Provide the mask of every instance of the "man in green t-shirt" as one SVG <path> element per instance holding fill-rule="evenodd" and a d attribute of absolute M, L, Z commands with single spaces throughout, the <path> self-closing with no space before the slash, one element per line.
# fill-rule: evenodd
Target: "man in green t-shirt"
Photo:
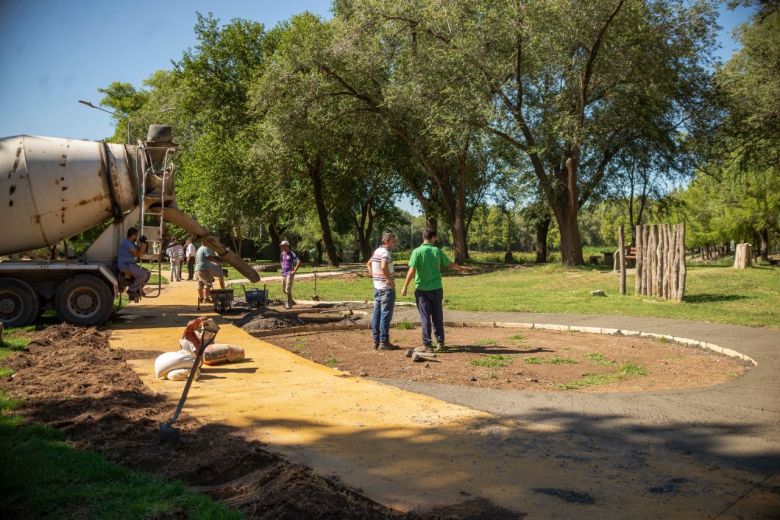
<path fill-rule="evenodd" d="M 410 281 L 414 278 L 416 288 L 414 292 L 417 306 L 422 326 L 422 346 L 415 349 L 420 352 L 433 352 L 431 337 L 431 323 L 432 321 L 437 343 L 437 350 L 444 350 L 443 301 L 443 294 L 441 274 L 442 269 L 461 270 L 460 266 L 450 260 L 442 250 L 435 246 L 437 235 L 435 230 L 427 228 L 423 232 L 423 244 L 412 252 L 408 263 L 409 267 L 403 288 L 402 294 L 406 295 Z"/>

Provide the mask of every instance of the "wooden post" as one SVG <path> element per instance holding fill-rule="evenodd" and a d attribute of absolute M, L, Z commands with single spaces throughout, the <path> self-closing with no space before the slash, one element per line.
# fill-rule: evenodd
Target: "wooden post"
<path fill-rule="evenodd" d="M 670 299 L 677 299 L 679 272 L 679 225 L 674 225 L 672 228 L 671 262 L 670 271 Z"/>
<path fill-rule="evenodd" d="M 619 240 L 620 262 L 619 266 L 620 268 L 620 284 L 619 291 L 620 295 L 626 295 L 626 268 L 625 255 L 624 232 L 624 228 L 622 224 L 619 227 Z"/>
<path fill-rule="evenodd" d="M 641 289 L 642 285 L 643 252 L 642 231 L 642 226 L 637 225 L 635 229 L 634 239 L 636 246 L 636 264 L 635 285 L 634 294 L 637 295 L 642 293 Z"/>
<path fill-rule="evenodd" d="M 682 301 L 684 294 L 687 272 L 685 252 L 685 222 L 678 225 L 679 227 L 679 251 L 680 273 L 678 289 L 676 296 L 676 301 Z"/>
<path fill-rule="evenodd" d="M 751 244 L 747 243 L 736 244 L 735 253 L 734 269 L 745 269 L 751 267 L 753 254 L 752 255 Z"/>

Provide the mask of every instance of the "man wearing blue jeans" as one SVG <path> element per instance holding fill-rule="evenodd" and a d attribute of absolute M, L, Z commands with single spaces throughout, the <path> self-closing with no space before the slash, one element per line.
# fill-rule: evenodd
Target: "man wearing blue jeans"
<path fill-rule="evenodd" d="M 397 240 L 394 234 L 390 232 L 384 232 L 382 238 L 382 245 L 375 250 L 371 258 L 366 264 L 374 285 L 374 305 L 372 321 L 372 331 L 375 350 L 396 350 L 398 347 L 390 342 L 389 337 L 390 325 L 393 315 L 395 300 L 395 286 L 392 250 L 396 245 Z"/>
<path fill-rule="evenodd" d="M 415 348 L 416 352 L 430 353 L 434 352 L 431 339 L 431 321 L 437 341 L 437 351 L 445 349 L 445 342 L 443 318 L 443 294 L 441 273 L 443 269 L 460 270 L 460 266 L 450 260 L 442 250 L 435 246 L 437 235 L 435 230 L 428 228 L 423 231 L 423 244 L 412 252 L 408 263 L 409 267 L 401 295 L 406 295 L 408 287 L 413 277 L 415 281 L 415 299 L 422 326 L 422 346 Z M 406 355 L 412 357 L 411 349 Z"/>

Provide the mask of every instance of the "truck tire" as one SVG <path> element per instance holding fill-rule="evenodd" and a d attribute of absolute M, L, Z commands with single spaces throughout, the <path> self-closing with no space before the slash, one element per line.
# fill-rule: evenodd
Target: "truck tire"
<path fill-rule="evenodd" d="M 75 325 L 90 326 L 102 323 L 109 317 L 113 309 L 113 293 L 104 281 L 94 276 L 81 274 L 66 279 L 57 289 L 55 297 L 55 309 L 59 317 L 65 321 Z"/>
<path fill-rule="evenodd" d="M 19 327 L 28 325 L 34 322 L 38 316 L 39 308 L 39 303 L 37 295 L 30 285 L 23 281 L 15 278 L 0 278 L 0 319 L 5 327 Z"/>

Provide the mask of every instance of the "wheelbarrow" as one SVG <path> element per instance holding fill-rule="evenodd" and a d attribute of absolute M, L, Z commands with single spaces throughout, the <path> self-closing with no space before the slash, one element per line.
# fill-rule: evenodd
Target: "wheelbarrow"
<path fill-rule="evenodd" d="M 253 288 L 247 289 L 243 284 L 242 287 L 246 301 L 250 309 L 255 309 L 266 306 L 268 301 L 268 292 L 265 284 L 262 289 Z"/>

